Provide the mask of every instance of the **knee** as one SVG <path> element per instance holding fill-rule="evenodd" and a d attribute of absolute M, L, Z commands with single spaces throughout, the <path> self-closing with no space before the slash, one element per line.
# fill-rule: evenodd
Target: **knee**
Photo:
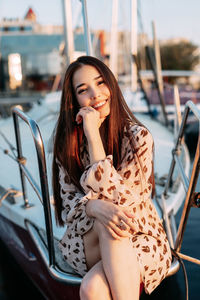
<path fill-rule="evenodd" d="M 80 299 L 83 300 L 91 300 L 98 299 L 99 292 L 98 288 L 99 288 L 98 282 L 96 282 L 95 277 L 91 278 L 87 278 L 87 276 L 83 278 L 80 288 Z"/>
<path fill-rule="evenodd" d="M 99 241 L 101 242 L 102 240 L 105 241 L 120 243 L 127 244 L 127 245 L 130 244 L 130 237 L 128 236 L 124 236 L 119 239 L 116 239 L 116 238 L 112 236 L 112 229 L 110 232 L 108 227 L 107 229 L 101 222 L 100 222 L 96 219 L 95 219 L 93 228 L 94 230 L 94 231 L 98 237 Z"/>

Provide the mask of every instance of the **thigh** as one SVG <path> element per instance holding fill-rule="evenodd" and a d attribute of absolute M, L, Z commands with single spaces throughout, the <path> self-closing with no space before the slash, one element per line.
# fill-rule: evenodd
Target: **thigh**
<path fill-rule="evenodd" d="M 99 241 L 98 236 L 93 227 L 92 229 L 85 234 L 83 236 L 84 248 L 86 260 L 86 262 L 88 269 L 91 269 L 95 264 L 101 260 L 100 250 L 99 245 Z"/>

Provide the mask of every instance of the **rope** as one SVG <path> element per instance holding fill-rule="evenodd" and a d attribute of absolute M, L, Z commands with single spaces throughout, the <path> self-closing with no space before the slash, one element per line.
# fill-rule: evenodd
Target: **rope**
<path fill-rule="evenodd" d="M 189 290 L 188 281 L 186 269 L 184 264 L 180 256 L 175 250 L 171 248 L 172 254 L 177 258 L 180 263 L 183 270 L 184 275 L 185 287 L 185 299 L 188 300 L 189 300 Z"/>
<path fill-rule="evenodd" d="M 11 194 L 15 196 L 16 197 L 18 197 L 22 195 L 22 192 L 14 189 L 8 189 L 4 195 L 0 197 L 0 207 L 1 205 L 3 200 L 7 198 L 7 196 Z"/>
<path fill-rule="evenodd" d="M 179 254 L 180 258 L 188 261 L 196 264 L 200 265 L 200 260 L 198 259 L 196 259 L 190 256 L 183 254 L 179 252 L 176 252 L 178 256 Z"/>

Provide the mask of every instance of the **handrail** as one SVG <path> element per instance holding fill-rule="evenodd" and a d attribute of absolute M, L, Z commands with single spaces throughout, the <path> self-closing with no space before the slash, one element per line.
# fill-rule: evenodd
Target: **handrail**
<path fill-rule="evenodd" d="M 40 177 L 40 183 L 41 191 L 39 191 L 37 186 L 33 187 L 35 182 L 30 183 L 39 198 L 40 194 L 41 194 L 43 204 L 45 221 L 47 234 L 47 240 L 49 256 L 49 266 L 55 266 L 55 253 L 53 239 L 53 231 L 50 205 L 48 185 L 47 172 L 45 155 L 44 146 L 40 131 L 38 126 L 35 121 L 30 118 L 25 114 L 18 108 L 14 107 L 12 110 L 16 140 L 18 157 L 18 162 L 20 173 L 23 194 L 24 202 L 24 206 L 28 208 L 29 206 L 27 195 L 26 184 L 25 178 L 27 178 L 30 182 L 32 178 L 29 175 L 25 168 L 24 169 L 25 160 L 22 153 L 22 149 L 20 133 L 19 122 L 18 118 L 20 118 L 29 126 L 34 142 L 36 151 Z"/>
<path fill-rule="evenodd" d="M 181 161 L 179 157 L 180 153 L 180 148 L 181 146 L 187 119 L 190 111 L 194 114 L 198 121 L 200 127 L 200 112 L 192 101 L 188 101 L 185 105 L 185 108 L 182 120 L 177 137 L 175 144 L 175 147 L 172 152 L 173 156 L 168 176 L 162 196 L 166 199 L 170 183 L 172 179 L 174 169 L 176 163 L 181 176 L 181 179 L 186 193 L 186 197 L 182 214 L 178 229 L 174 247 L 177 252 L 180 252 L 181 247 L 183 239 L 184 232 L 185 230 L 190 209 L 193 206 L 200 206 L 195 204 L 196 196 L 195 189 L 200 169 L 200 135 L 199 133 L 195 156 L 193 164 L 191 176 L 189 180 L 185 174 Z"/>
<path fill-rule="evenodd" d="M 81 278 L 80 275 L 67 273 L 63 271 L 57 266 L 50 266 L 49 268 L 49 258 L 47 254 L 47 249 L 46 247 L 39 236 L 38 231 L 35 226 L 34 224 L 27 220 L 25 220 L 25 224 L 28 231 L 43 261 L 46 266 L 51 277 L 58 281 L 65 283 L 76 285 L 80 285 L 82 280 L 82 276 Z"/>

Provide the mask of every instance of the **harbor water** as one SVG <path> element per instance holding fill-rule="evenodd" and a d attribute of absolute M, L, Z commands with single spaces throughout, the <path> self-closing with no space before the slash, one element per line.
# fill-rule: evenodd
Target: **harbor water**
<path fill-rule="evenodd" d="M 29 280 L 20 267 L 9 254 L 6 248 L 0 242 L 0 300 L 12 300 L 17 298 L 21 299 L 32 299 L 43 300 L 43 297 L 30 280 Z M 185 292 L 185 284 L 183 271 L 181 267 L 176 274 L 164 280 L 158 288 L 150 295 L 143 294 L 140 300 L 169 300 L 182 300 L 186 299 Z M 192 208 L 189 217 L 188 222 L 184 236 L 181 252 L 184 254 L 200 259 L 200 249 L 199 251 L 200 243 L 200 209 L 196 208 Z M 200 266 L 190 262 L 184 261 L 187 273 L 189 286 L 189 300 L 200 300 L 199 291 Z M 176 217 L 177 226 L 181 216 L 182 210 L 181 208 Z M 199 179 L 197 190 L 200 188 L 200 181 Z"/>

